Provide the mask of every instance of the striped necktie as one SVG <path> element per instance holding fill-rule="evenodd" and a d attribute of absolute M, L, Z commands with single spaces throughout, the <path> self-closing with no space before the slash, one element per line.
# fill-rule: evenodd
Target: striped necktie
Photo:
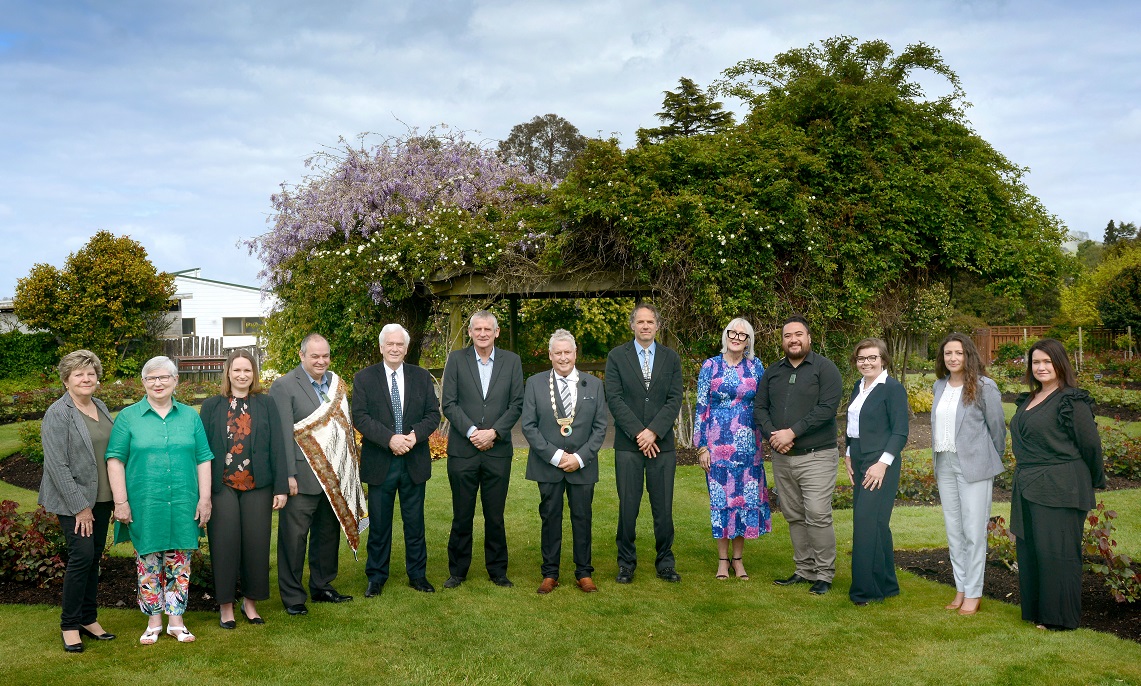
<path fill-rule="evenodd" d="M 397 434 L 402 434 L 402 409 L 400 392 L 397 383 L 397 376 L 395 371 L 392 371 L 390 387 L 391 389 L 391 400 L 394 417 L 394 432 Z"/>
<path fill-rule="evenodd" d="M 573 410 L 572 403 L 572 398 L 570 386 L 568 380 L 565 378 L 560 377 L 561 388 L 560 393 L 564 412 L 564 416 L 570 416 Z"/>

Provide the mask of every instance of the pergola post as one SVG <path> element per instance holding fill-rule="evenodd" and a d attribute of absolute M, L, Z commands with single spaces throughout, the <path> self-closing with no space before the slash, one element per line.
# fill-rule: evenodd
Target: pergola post
<path fill-rule="evenodd" d="M 449 337 L 449 351 L 460 350 L 463 346 L 464 319 L 462 309 L 463 298 L 456 296 L 449 297 L 450 306 L 448 339 Z"/>
<path fill-rule="evenodd" d="M 519 309 L 520 299 L 518 295 L 513 294 L 508 296 L 509 314 L 509 350 L 518 353 L 518 338 L 517 338 L 519 327 Z"/>

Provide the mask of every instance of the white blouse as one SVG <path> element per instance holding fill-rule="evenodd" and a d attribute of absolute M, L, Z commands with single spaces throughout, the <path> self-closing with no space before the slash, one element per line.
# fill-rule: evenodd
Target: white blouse
<path fill-rule="evenodd" d="M 847 436 L 859 439 L 860 433 L 859 418 L 862 407 L 867 398 L 875 387 L 886 382 L 888 372 L 885 368 L 870 385 L 865 385 L 867 381 L 861 380 L 857 397 L 850 403 L 847 413 L 848 420 L 846 431 Z M 878 461 L 890 466 L 894 460 L 894 456 L 885 451 Z M 850 457 L 850 446 L 846 451 L 846 455 Z"/>
<path fill-rule="evenodd" d="M 935 409 L 934 415 L 933 450 L 937 452 L 956 452 L 955 439 L 955 433 L 957 413 L 962 393 L 962 386 L 954 387 L 948 384 L 944 389 L 938 405 Z"/>

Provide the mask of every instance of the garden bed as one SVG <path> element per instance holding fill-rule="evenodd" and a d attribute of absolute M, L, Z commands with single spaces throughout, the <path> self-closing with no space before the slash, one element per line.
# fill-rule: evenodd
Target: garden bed
<path fill-rule="evenodd" d="M 1083 576 L 1081 627 L 1116 635 L 1121 638 L 1141 643 L 1141 602 L 1121 603 L 1114 601 L 1104 583 L 1104 578 L 1087 571 Z M 922 550 L 895 550 L 895 566 L 927 579 L 946 584 L 950 587 L 946 599 L 951 600 L 954 583 L 953 573 L 947 548 Z M 1020 603 L 1018 575 L 997 561 L 988 561 L 984 583 L 984 594 L 987 598 L 1016 605 Z M 980 612 L 986 612 L 987 603 L 983 603 Z"/>

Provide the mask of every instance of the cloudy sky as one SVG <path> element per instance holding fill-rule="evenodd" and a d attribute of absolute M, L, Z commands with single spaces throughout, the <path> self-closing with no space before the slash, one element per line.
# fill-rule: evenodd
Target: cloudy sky
<path fill-rule="evenodd" d="M 265 232 L 271 192 L 304 176 L 303 159 L 313 151 L 366 131 L 392 135 L 445 122 L 492 147 L 513 125 L 552 111 L 566 118 L 587 135 L 616 135 L 631 145 L 637 127 L 655 125 L 663 93 L 686 75 L 705 87 L 724 69 L 745 58 L 770 59 L 779 52 L 840 34 L 887 41 L 898 50 L 920 40 L 939 49 L 964 83 L 974 128 L 1008 157 L 1031 170 L 1029 188 L 1072 229 L 1099 239 L 1108 219 L 1141 221 L 1138 166 L 1141 161 L 1141 3 L 1008 0 L 796 2 L 756 0 L 622 0 L 565 2 L 465 0 L 298 2 L 181 2 L 0 0 L 0 299 L 14 294 L 16 281 L 40 261 L 60 266 L 100 228 L 131 236 L 144 245 L 159 270 L 202 267 L 204 277 L 257 285 L 258 262 L 236 243 Z"/>

